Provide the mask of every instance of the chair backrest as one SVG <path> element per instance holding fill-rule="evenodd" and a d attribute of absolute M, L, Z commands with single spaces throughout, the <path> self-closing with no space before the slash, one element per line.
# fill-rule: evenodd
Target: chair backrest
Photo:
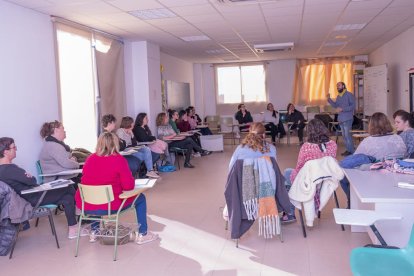
<path fill-rule="evenodd" d="M 210 129 L 218 129 L 219 127 L 220 116 L 214 115 L 215 116 L 211 115 L 207 115 L 205 119 L 206 119 L 206 123 L 208 124 Z"/>
<path fill-rule="evenodd" d="M 324 112 L 333 113 L 335 112 L 335 108 L 334 108 L 330 105 L 325 105 L 323 108 Z"/>
<path fill-rule="evenodd" d="M 231 132 L 232 130 L 232 126 L 234 122 L 233 117 L 220 117 L 220 128 L 221 132 Z"/>
<path fill-rule="evenodd" d="M 78 189 L 79 187 L 81 197 L 83 202 L 96 205 L 107 204 L 113 201 L 114 197 L 113 190 L 111 185 L 98 185 L 100 186 L 92 185 L 78 184 Z"/>
<path fill-rule="evenodd" d="M 320 106 L 307 106 L 306 109 L 306 118 L 307 120 L 312 119 L 313 119 L 313 118 L 315 114 L 319 114 L 320 112 Z M 309 116 L 309 115 L 311 115 L 310 119 Z"/>
<path fill-rule="evenodd" d="M 38 178 L 38 183 L 41 184 L 45 181 L 44 180 L 43 176 L 41 176 L 43 173 L 40 162 L 40 160 L 37 160 L 36 163 L 36 167 L 38 175 L 37 180 Z"/>

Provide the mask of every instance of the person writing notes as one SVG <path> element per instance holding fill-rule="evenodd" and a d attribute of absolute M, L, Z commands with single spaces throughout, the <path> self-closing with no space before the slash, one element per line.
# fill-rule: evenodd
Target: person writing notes
<path fill-rule="evenodd" d="M 346 156 L 350 155 L 354 153 L 354 146 L 351 134 L 352 125 L 353 121 L 353 116 L 355 108 L 355 99 L 353 94 L 348 91 L 344 82 L 338 82 L 337 85 L 338 97 L 337 95 L 336 101 L 332 100 L 329 93 L 327 94 L 328 99 L 328 103 L 334 108 L 335 108 L 338 113 L 338 120 L 341 131 L 345 141 L 346 151 L 341 154 L 342 156 Z"/>

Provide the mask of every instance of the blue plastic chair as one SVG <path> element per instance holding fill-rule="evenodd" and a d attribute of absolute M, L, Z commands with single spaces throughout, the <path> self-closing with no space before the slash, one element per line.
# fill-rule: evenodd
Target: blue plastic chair
<path fill-rule="evenodd" d="M 42 175 L 43 173 L 40 162 L 40 160 L 37 160 L 36 163 L 36 167 L 38 175 L 38 183 L 42 184 L 44 183 L 44 179 Z M 59 207 L 55 204 L 45 204 L 47 205 L 38 206 L 41 208 L 53 209 L 57 209 Z M 39 218 L 36 219 L 35 227 L 37 227 L 39 222 Z M 55 214 L 56 216 L 56 213 Z M 53 230 L 52 231 L 53 233 Z"/>
<path fill-rule="evenodd" d="M 414 226 L 413 226 L 410 239 L 408 244 L 405 248 L 399 249 L 394 247 L 392 248 L 386 246 L 366 247 L 356 248 L 352 250 L 350 261 L 352 273 L 356 276 L 390 276 L 388 275 L 397 276 L 401 276 L 414 275 Z"/>

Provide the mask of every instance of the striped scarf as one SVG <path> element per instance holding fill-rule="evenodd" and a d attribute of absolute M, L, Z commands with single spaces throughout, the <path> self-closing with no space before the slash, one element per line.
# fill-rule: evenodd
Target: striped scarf
<path fill-rule="evenodd" d="M 249 220 L 254 220 L 259 219 L 259 235 L 262 235 L 266 238 L 271 238 L 276 234 L 276 230 L 279 222 L 278 217 L 278 212 L 275 199 L 276 185 L 276 177 L 270 157 L 265 156 L 255 159 L 245 159 L 243 163 L 242 182 L 242 197 L 244 206 Z"/>

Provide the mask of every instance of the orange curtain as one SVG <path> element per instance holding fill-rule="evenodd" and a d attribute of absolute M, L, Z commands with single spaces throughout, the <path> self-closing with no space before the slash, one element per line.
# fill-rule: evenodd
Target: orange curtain
<path fill-rule="evenodd" d="M 353 86 L 353 63 L 352 58 L 326 58 L 324 59 L 311 59 L 297 60 L 293 96 L 293 103 L 297 105 L 326 105 L 327 101 L 327 94 L 330 93 L 332 98 L 335 98 L 337 94 L 336 89 L 336 83 L 341 81 L 345 83 L 349 91 L 352 91 Z"/>

